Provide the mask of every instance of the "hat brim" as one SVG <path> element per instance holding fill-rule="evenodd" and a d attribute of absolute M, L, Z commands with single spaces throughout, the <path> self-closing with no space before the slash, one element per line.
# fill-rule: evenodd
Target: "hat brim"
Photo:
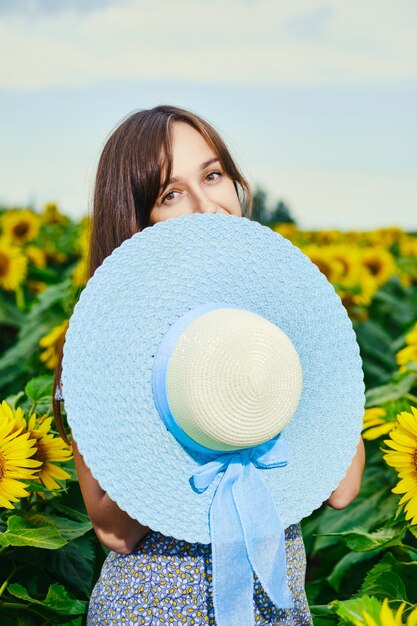
<path fill-rule="evenodd" d="M 326 500 L 344 477 L 359 444 L 365 402 L 362 364 L 352 324 L 334 288 L 306 255 L 279 234 L 246 218 L 216 214 L 194 214 L 164 221 L 135 234 L 112 252 L 89 280 L 71 316 L 64 346 L 62 379 L 68 423 L 87 466 L 109 496 L 134 519 L 162 534 L 191 542 L 210 543 L 208 512 L 220 475 L 204 493 L 195 493 L 188 479 L 207 458 L 182 447 L 164 425 L 156 409 L 152 393 L 153 356 L 169 327 L 188 310 L 207 302 L 227 302 L 254 312 L 273 322 L 287 334 L 296 348 L 302 365 L 303 387 L 300 402 L 292 419 L 283 432 L 288 443 L 288 465 L 261 471 L 271 491 L 285 528 L 307 516 Z"/>

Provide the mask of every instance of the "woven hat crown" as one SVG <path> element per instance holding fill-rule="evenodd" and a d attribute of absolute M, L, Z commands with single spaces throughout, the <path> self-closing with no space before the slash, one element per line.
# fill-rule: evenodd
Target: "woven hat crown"
<path fill-rule="evenodd" d="M 247 310 L 221 307 L 200 315 L 189 324 L 179 337 L 170 355 L 166 377 L 167 395 L 171 412 L 177 423 L 188 436 L 203 446 L 215 450 L 228 451 L 254 446 L 267 441 L 283 430 L 295 412 L 301 395 L 302 379 L 301 364 L 295 347 L 285 332 L 261 316 Z"/>

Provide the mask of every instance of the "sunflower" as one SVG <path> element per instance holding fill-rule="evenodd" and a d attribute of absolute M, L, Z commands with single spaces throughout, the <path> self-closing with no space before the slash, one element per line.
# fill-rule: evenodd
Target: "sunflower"
<path fill-rule="evenodd" d="M 38 247 L 33 245 L 29 245 L 25 248 L 25 252 L 29 260 L 34 266 L 42 268 L 46 267 L 46 257 L 44 251 Z"/>
<path fill-rule="evenodd" d="M 394 428 L 390 433 L 390 439 L 384 440 L 384 443 L 394 450 L 381 450 L 386 453 L 383 457 L 389 466 L 393 466 L 398 473 L 398 477 L 402 480 L 392 489 L 393 493 L 400 494 L 404 494 L 398 504 L 405 504 L 406 520 L 410 520 L 412 525 L 417 524 L 417 409 L 412 405 L 411 412 L 403 411 L 397 415 L 397 421 Z"/>
<path fill-rule="evenodd" d="M 346 245 L 352 245 L 356 247 L 362 243 L 364 237 L 364 233 L 363 231 L 359 231 L 349 230 L 350 231 L 345 231 L 343 234 L 343 240 Z"/>
<path fill-rule="evenodd" d="M 315 244 L 309 244 L 301 248 L 302 252 L 310 258 L 310 259 L 326 277 L 330 282 L 334 282 L 340 279 L 344 272 L 344 264 L 338 259 L 334 258 L 328 248 L 321 248 Z"/>
<path fill-rule="evenodd" d="M 387 415 L 385 409 L 381 407 L 375 407 L 364 410 L 362 438 L 366 440 L 374 440 L 381 436 L 389 433 L 395 427 L 395 422 L 383 420 L 382 418 Z"/>
<path fill-rule="evenodd" d="M 338 262 L 342 268 L 342 273 L 340 278 L 343 282 L 352 283 L 350 282 L 357 283 L 361 268 L 358 252 L 357 248 L 346 244 L 337 244 L 327 246 L 327 252 L 334 262 Z"/>
<path fill-rule="evenodd" d="M 320 245 L 325 245 L 332 244 L 341 240 L 342 236 L 343 236 L 341 232 L 336 230 L 321 230 L 315 232 L 314 239 L 315 242 Z"/>
<path fill-rule="evenodd" d="M 40 217 L 43 222 L 49 224 L 63 225 L 68 223 L 70 221 L 68 217 L 59 212 L 58 208 L 56 203 L 46 203 L 44 206 L 44 210 Z"/>
<path fill-rule="evenodd" d="M 45 363 L 46 367 L 53 370 L 56 366 L 58 361 L 58 346 L 60 341 L 66 330 L 68 324 L 68 320 L 64 320 L 61 324 L 54 327 L 48 334 L 43 336 L 39 341 L 40 347 L 46 348 L 40 355 L 40 360 Z"/>
<path fill-rule="evenodd" d="M 29 420 L 27 428 L 31 438 L 35 439 L 37 449 L 34 458 L 43 463 L 35 480 L 39 481 L 48 489 L 59 489 L 61 486 L 54 479 L 63 480 L 71 478 L 70 474 L 56 464 L 56 462 L 64 462 L 72 459 L 72 448 L 66 444 L 59 436 L 55 437 L 50 431 L 52 417 L 44 418 L 40 421 L 34 413 Z M 45 497 L 42 492 L 37 492 L 41 497 Z"/>
<path fill-rule="evenodd" d="M 280 234 L 284 237 L 290 240 L 294 239 L 298 232 L 298 228 L 296 224 L 292 223 L 279 223 L 272 227 L 272 230 Z"/>
<path fill-rule="evenodd" d="M 13 245 L 4 236 L 0 240 L 0 288 L 11 291 L 16 291 L 20 286 L 26 276 L 27 270 L 27 260 L 18 247 Z"/>
<path fill-rule="evenodd" d="M 22 409 L 19 406 L 17 409 L 13 410 L 11 406 L 4 400 L 0 403 L 0 421 L 7 421 L 12 423 L 12 432 L 22 431 L 20 432 L 26 431 L 26 423 Z"/>
<path fill-rule="evenodd" d="M 417 257 L 417 237 L 413 236 L 405 235 L 401 240 L 399 245 L 399 249 L 401 256 L 410 257 Z"/>
<path fill-rule="evenodd" d="M 364 610 L 362 613 L 363 620 L 355 620 L 355 626 L 403 626 L 402 616 L 406 605 L 403 601 L 395 614 L 389 606 L 388 599 L 385 598 L 381 606 L 378 622 Z M 417 607 L 408 615 L 405 626 L 417 626 Z"/>
<path fill-rule="evenodd" d="M 25 209 L 15 209 L 6 212 L 3 216 L 2 220 L 3 234 L 14 243 L 23 244 L 34 239 L 37 235 L 39 231 L 41 223 L 40 217 L 33 212 L 33 211 Z"/>
<path fill-rule="evenodd" d="M 364 272 L 359 276 L 358 283 L 359 288 L 360 286 L 360 293 L 354 294 L 353 297 L 353 303 L 364 306 L 369 306 L 371 302 L 374 295 L 378 289 L 378 284 L 372 275 Z"/>
<path fill-rule="evenodd" d="M 397 267 L 393 255 L 387 250 L 384 248 L 375 246 L 373 247 L 369 247 L 362 250 L 360 255 L 362 264 L 375 280 L 379 286 L 380 286 L 387 282 L 390 277 L 397 273 Z"/>
<path fill-rule="evenodd" d="M 13 509 L 15 508 L 12 502 L 16 502 L 21 498 L 29 495 L 22 480 L 29 480 L 33 479 L 41 464 L 39 460 L 30 457 L 36 453 L 36 445 L 35 441 L 31 440 L 28 433 L 23 433 L 21 428 L 15 429 L 16 424 L 14 420 L 0 414 L 0 506 Z"/>
<path fill-rule="evenodd" d="M 27 423 L 22 410 L 19 406 L 15 411 L 4 400 L 0 406 L 0 419 L 12 425 L 12 431 L 24 432 L 35 447 L 33 459 L 37 461 L 39 466 L 37 475 L 31 478 L 36 481 L 40 481 L 47 489 L 56 489 L 61 487 L 54 479 L 58 480 L 71 478 L 71 475 L 56 464 L 58 462 L 64 462 L 72 459 L 72 447 L 65 444 L 61 437 L 55 437 L 50 431 L 52 421 L 52 417 L 32 415 Z M 43 492 L 37 492 L 42 498 Z"/>
<path fill-rule="evenodd" d="M 406 347 L 402 348 L 396 355 L 396 361 L 399 366 L 400 364 L 400 372 L 406 371 L 406 367 L 409 362 L 417 361 L 417 322 L 412 329 L 405 335 Z"/>
<path fill-rule="evenodd" d="M 367 234 L 368 243 L 372 245 L 381 246 L 387 249 L 392 245 L 402 240 L 406 232 L 402 229 L 397 227 L 388 227 L 384 228 L 377 229 L 368 233 Z"/>

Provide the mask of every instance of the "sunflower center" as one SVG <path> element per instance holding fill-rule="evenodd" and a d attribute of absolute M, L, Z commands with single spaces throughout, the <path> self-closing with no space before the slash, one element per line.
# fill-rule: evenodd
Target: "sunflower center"
<path fill-rule="evenodd" d="M 378 260 L 374 259 L 376 260 L 367 260 L 366 265 L 370 271 L 372 275 L 376 275 L 380 272 L 381 268 L 381 264 Z"/>
<path fill-rule="evenodd" d="M 15 226 L 14 230 L 14 234 L 18 237 L 24 237 L 27 233 L 29 230 L 29 224 L 26 222 L 21 222 Z"/>
<path fill-rule="evenodd" d="M 332 272 L 332 270 L 330 264 L 325 261 L 326 260 L 315 258 L 313 261 L 317 266 L 322 273 L 329 279 L 330 279 Z"/>
<path fill-rule="evenodd" d="M 38 439 L 36 442 L 36 452 L 31 458 L 41 462 L 44 463 L 46 458 L 46 457 L 42 448 L 42 446 L 39 441 Z"/>
<path fill-rule="evenodd" d="M 416 471 L 417 471 L 417 447 L 414 451 L 412 459 L 413 459 L 413 464 Z"/>
<path fill-rule="evenodd" d="M 5 473 L 5 468 L 6 464 L 5 463 L 5 459 L 3 453 L 0 452 L 0 481 L 1 481 Z"/>
<path fill-rule="evenodd" d="M 10 262 L 8 257 L 0 252 L 0 276 L 4 276 L 7 275 L 9 267 Z"/>

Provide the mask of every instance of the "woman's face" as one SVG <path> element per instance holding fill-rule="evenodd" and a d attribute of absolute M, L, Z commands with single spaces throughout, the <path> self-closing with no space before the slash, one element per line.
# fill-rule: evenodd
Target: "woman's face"
<path fill-rule="evenodd" d="M 225 172 L 216 156 L 203 137 L 192 127 L 188 124 L 183 122 L 175 122 L 172 127 L 173 139 L 173 161 L 172 178 L 167 187 L 161 191 L 150 213 L 150 225 L 171 218 L 196 213 L 218 213 L 242 216 L 241 206 L 232 180 Z"/>

